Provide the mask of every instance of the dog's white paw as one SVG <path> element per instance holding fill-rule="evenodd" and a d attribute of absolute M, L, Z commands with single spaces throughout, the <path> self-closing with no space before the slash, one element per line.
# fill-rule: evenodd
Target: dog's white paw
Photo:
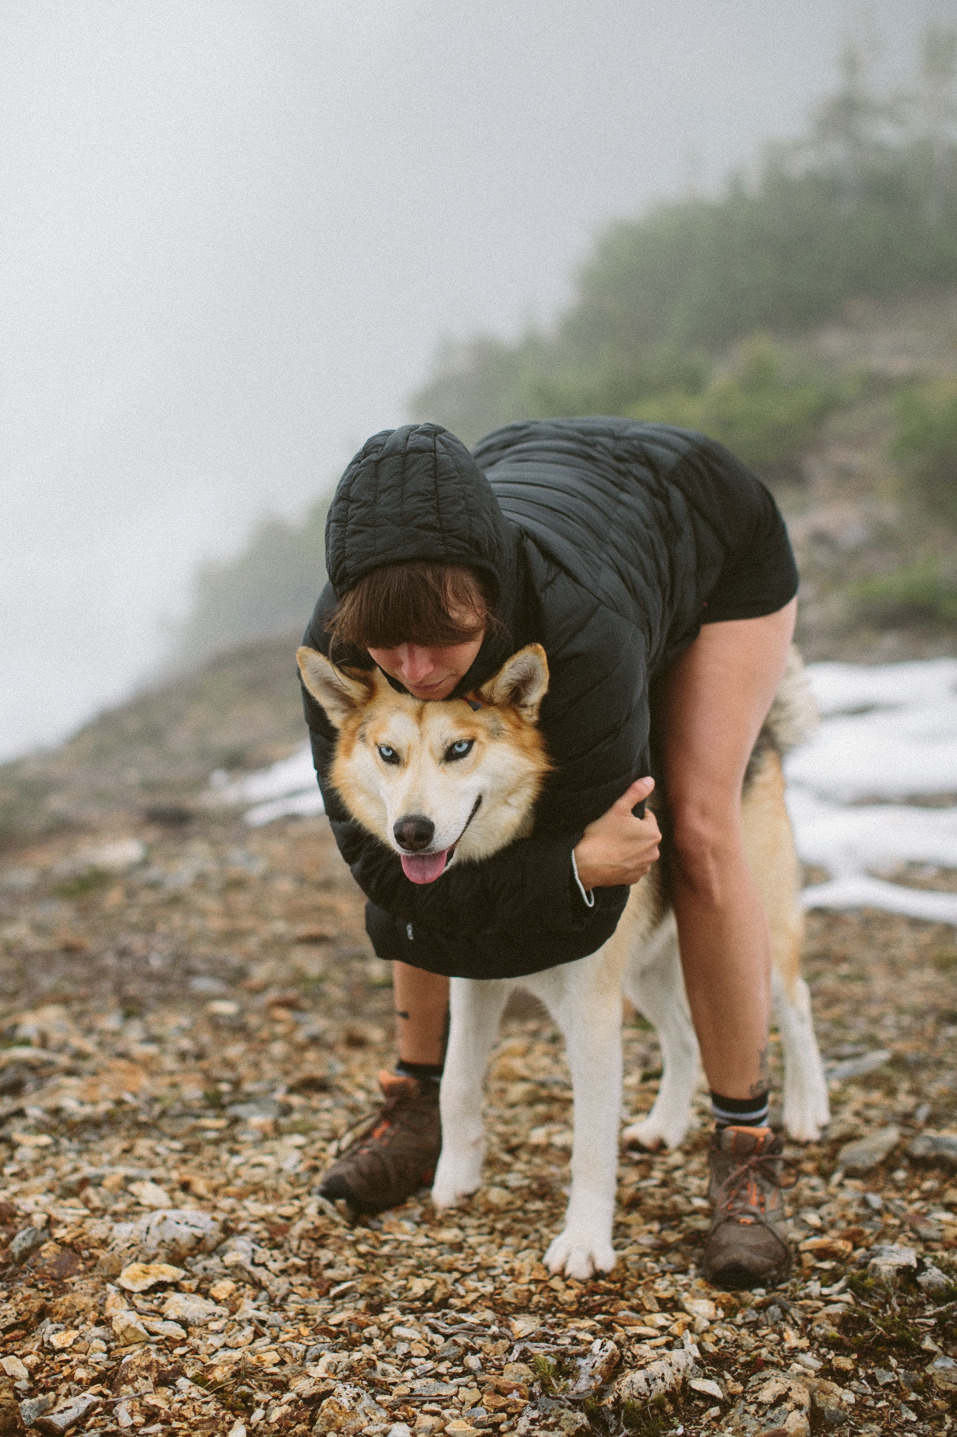
<path fill-rule="evenodd" d="M 544 1257 L 545 1266 L 552 1272 L 583 1281 L 590 1279 L 596 1272 L 610 1272 L 615 1265 L 616 1255 L 608 1238 L 575 1230 L 569 1227 L 553 1240 Z"/>
<path fill-rule="evenodd" d="M 475 1155 L 469 1152 L 459 1155 L 449 1154 L 443 1149 L 436 1172 L 431 1193 L 433 1205 L 438 1209 L 453 1207 L 477 1190 L 481 1184 L 481 1159 L 476 1160 Z"/>
<path fill-rule="evenodd" d="M 783 1124 L 789 1138 L 797 1143 L 809 1143 L 819 1140 L 821 1133 L 820 1127 L 815 1124 L 791 1123 L 784 1119 Z"/>
<path fill-rule="evenodd" d="M 643 1149 L 652 1151 L 661 1146 L 664 1137 L 646 1119 L 627 1126 L 623 1131 L 622 1138 L 626 1149 Z"/>
<path fill-rule="evenodd" d="M 622 1135 L 626 1148 L 654 1151 L 663 1145 L 671 1149 L 679 1146 L 684 1139 L 687 1129 L 687 1121 L 668 1122 L 656 1119 L 653 1112 L 646 1118 L 626 1127 Z"/>
<path fill-rule="evenodd" d="M 823 1106 L 819 1103 L 805 1103 L 790 1105 L 785 1101 L 782 1118 L 784 1128 L 791 1139 L 801 1143 L 817 1141 L 820 1137 L 822 1129 L 829 1122 L 830 1114 L 825 1100 Z"/>

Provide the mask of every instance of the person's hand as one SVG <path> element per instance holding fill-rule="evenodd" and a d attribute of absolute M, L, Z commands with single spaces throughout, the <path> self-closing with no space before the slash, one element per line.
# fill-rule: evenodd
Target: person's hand
<path fill-rule="evenodd" d="M 635 781 L 607 812 L 588 825 L 574 851 L 579 879 L 586 890 L 600 887 L 633 884 L 646 874 L 659 857 L 660 831 L 654 814 L 648 811 L 643 819 L 635 818 L 632 809 L 650 794 L 654 787 L 654 780 L 648 776 Z"/>

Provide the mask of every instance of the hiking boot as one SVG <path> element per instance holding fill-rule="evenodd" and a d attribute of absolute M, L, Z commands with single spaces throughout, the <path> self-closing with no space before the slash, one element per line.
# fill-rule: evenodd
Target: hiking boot
<path fill-rule="evenodd" d="M 709 1198 L 714 1212 L 702 1262 L 702 1273 L 706 1280 L 723 1290 L 769 1287 L 784 1279 L 792 1266 L 786 1216 L 781 1191 L 782 1141 L 767 1127 L 728 1126 L 713 1135 L 709 1157 L 710 1173 Z"/>
<path fill-rule="evenodd" d="M 371 1214 L 396 1206 L 432 1180 L 441 1147 L 438 1081 L 382 1072 L 378 1076 L 385 1101 L 371 1122 L 357 1135 L 322 1178 L 318 1193 L 330 1201 L 343 1200 L 354 1214 Z"/>

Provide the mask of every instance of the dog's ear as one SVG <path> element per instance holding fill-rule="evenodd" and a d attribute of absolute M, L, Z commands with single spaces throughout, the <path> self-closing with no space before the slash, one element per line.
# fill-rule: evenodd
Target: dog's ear
<path fill-rule="evenodd" d="M 371 672 L 367 679 L 359 674 L 351 675 L 338 668 L 321 653 L 307 646 L 301 646 L 297 651 L 297 662 L 304 686 L 323 709 L 334 727 L 340 728 L 348 716 L 358 707 L 368 702 L 373 685 Z"/>
<path fill-rule="evenodd" d="M 548 688 L 549 674 L 545 651 L 539 644 L 530 644 L 511 656 L 496 675 L 479 690 L 480 696 L 487 702 L 494 705 L 509 705 L 516 708 L 528 722 L 537 722 L 540 706 Z"/>

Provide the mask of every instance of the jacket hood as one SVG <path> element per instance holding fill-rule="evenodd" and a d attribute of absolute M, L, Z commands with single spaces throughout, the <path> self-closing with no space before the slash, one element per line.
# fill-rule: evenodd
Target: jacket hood
<path fill-rule="evenodd" d="M 330 584 L 337 598 L 349 591 L 367 572 L 385 565 L 417 560 L 468 566 L 490 580 L 498 624 L 490 626 L 475 662 L 454 691 L 462 694 L 491 677 L 512 651 L 512 637 L 519 586 L 518 534 L 506 520 L 485 474 L 461 441 L 438 424 L 423 423 L 380 432 L 369 438 L 347 467 L 334 494 L 326 525 L 326 563 Z"/>
<path fill-rule="evenodd" d="M 365 574 L 378 567 L 412 560 L 467 565 L 491 579 L 496 598 L 504 592 L 510 547 L 506 522 L 485 475 L 462 442 L 439 425 L 426 423 L 383 431 L 369 438 L 345 470 L 332 501 L 326 525 L 326 562 L 329 579 L 338 598 L 351 589 Z"/>

